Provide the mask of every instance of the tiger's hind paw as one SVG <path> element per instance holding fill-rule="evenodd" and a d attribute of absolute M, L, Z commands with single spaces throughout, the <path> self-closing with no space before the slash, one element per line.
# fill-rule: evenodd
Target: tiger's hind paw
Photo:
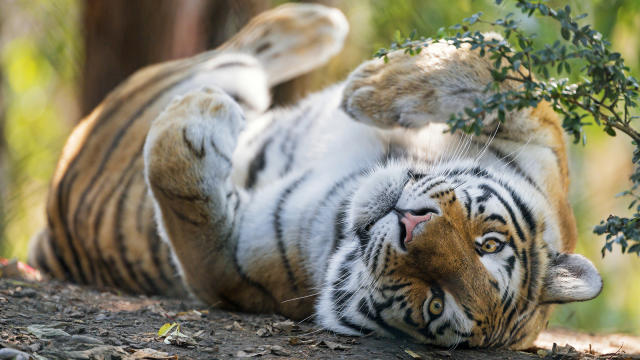
<path fill-rule="evenodd" d="M 317 4 L 289 3 L 267 11 L 257 16 L 236 35 L 221 48 L 251 54 L 257 58 L 267 73 L 270 86 L 289 80 L 316 68 L 324 64 L 342 49 L 349 27 L 347 20 L 340 10 Z"/>
<path fill-rule="evenodd" d="M 241 108 L 234 100 L 221 90 L 210 88 L 205 88 L 174 99 L 160 116 L 154 120 L 148 133 L 144 151 L 146 177 L 153 190 L 157 189 L 164 193 L 172 193 L 191 194 L 187 196 L 205 197 L 223 187 L 232 169 L 232 154 L 236 146 L 237 138 L 245 123 Z"/>

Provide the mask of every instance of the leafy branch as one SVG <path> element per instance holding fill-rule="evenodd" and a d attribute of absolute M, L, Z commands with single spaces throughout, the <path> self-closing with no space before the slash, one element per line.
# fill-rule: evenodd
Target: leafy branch
<path fill-rule="evenodd" d="M 415 31 L 403 39 L 398 32 L 389 49 L 380 49 L 375 55 L 388 61 L 387 55 L 392 51 L 401 50 L 414 56 L 435 40 L 444 40 L 457 47 L 466 46 L 478 51 L 481 56 L 488 56 L 494 66 L 491 70 L 492 81 L 488 83 L 485 89 L 486 98 L 475 100 L 473 107 L 452 115 L 448 122 L 451 132 L 461 130 L 467 133 L 481 134 L 484 119 L 491 114 L 496 114 L 499 121 L 504 122 L 507 112 L 535 107 L 542 101 L 549 102 L 557 113 L 561 115 L 563 129 L 577 142 L 587 143 L 583 127 L 594 122 L 610 136 L 616 136 L 618 131 L 630 137 L 635 147 L 633 159 L 634 171 L 631 177 L 632 188 L 620 194 L 631 199 L 629 209 L 633 209 L 633 214 L 628 218 L 612 215 L 595 227 L 594 232 L 606 236 L 602 254 L 611 251 L 614 243 L 620 245 L 622 252 L 637 253 L 640 257 L 640 195 L 637 190 L 640 185 L 640 133 L 633 125 L 632 111 L 638 107 L 638 80 L 627 74 L 629 70 L 620 54 L 610 50 L 610 43 L 603 39 L 603 35 L 586 24 L 579 23 L 586 15 L 572 16 L 570 5 L 555 10 L 541 1 L 515 0 L 515 7 L 528 17 L 534 16 L 550 19 L 559 24 L 561 37 L 552 44 L 535 47 L 535 34 L 529 34 L 521 30 L 513 12 L 503 18 L 490 21 L 484 20 L 481 13 L 477 13 L 450 28 L 456 34 L 447 36 L 445 29 L 440 29 L 436 38 L 416 37 Z M 503 38 L 488 35 L 473 29 L 478 23 L 502 32 Z M 573 82 L 568 78 L 574 65 L 579 67 L 580 80 Z M 518 86 L 501 86 L 507 81 Z M 498 5 L 504 0 L 495 0 Z"/>

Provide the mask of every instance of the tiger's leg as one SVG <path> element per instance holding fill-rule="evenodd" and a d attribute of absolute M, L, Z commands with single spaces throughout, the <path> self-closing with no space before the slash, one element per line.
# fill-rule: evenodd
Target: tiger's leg
<path fill-rule="evenodd" d="M 231 159 L 239 133 L 244 126 L 245 120 L 240 106 L 221 90 L 206 88 L 174 99 L 164 112 L 153 121 L 144 146 L 145 177 L 151 191 L 155 207 L 156 217 L 162 238 L 170 243 L 184 281 L 196 296 L 211 304 L 220 302 L 237 303 L 240 296 L 241 308 L 256 306 L 253 311 L 271 311 L 269 302 L 261 298 L 257 290 L 243 285 L 243 281 L 234 264 L 234 228 L 242 196 L 231 181 L 230 176 L 232 165 Z M 235 301 L 227 301 L 223 294 L 233 293 Z"/>
<path fill-rule="evenodd" d="M 454 114 L 461 113 L 467 108 L 474 108 L 477 100 L 484 101 L 493 95 L 491 91 L 485 91 L 487 85 L 493 80 L 490 70 L 493 66 L 488 56 L 480 56 L 479 52 L 464 46 L 457 48 L 444 42 L 436 42 L 428 45 L 418 54 L 414 56 L 397 51 L 390 53 L 386 62 L 382 59 L 376 59 L 365 62 L 350 74 L 345 84 L 341 106 L 354 120 L 381 128 L 419 128 L 431 123 L 444 123 Z M 548 104 L 543 102 L 534 109 L 514 110 L 506 112 L 506 121 L 500 123 L 497 118 L 497 112 L 488 114 L 483 119 L 483 134 L 520 143 L 536 144 L 564 151 L 563 131 L 560 123 Z M 516 89 L 521 85 L 511 80 L 501 83 L 502 90 Z"/>

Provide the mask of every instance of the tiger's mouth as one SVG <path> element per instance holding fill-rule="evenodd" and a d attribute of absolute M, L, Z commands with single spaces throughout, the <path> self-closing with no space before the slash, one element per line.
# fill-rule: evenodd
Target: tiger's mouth
<path fill-rule="evenodd" d="M 424 208 L 417 210 L 407 210 L 395 208 L 391 211 L 397 215 L 400 229 L 399 238 L 399 244 L 402 249 L 406 251 L 406 245 L 412 241 L 414 233 L 421 224 L 430 221 L 434 214 L 438 214 L 436 210 L 431 208 Z"/>

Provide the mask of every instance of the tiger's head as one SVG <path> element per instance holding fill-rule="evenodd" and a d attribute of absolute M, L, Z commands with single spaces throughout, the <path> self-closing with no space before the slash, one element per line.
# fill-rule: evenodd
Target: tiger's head
<path fill-rule="evenodd" d="M 472 162 L 454 161 L 423 172 L 408 165 L 392 164 L 373 171 L 357 189 L 347 210 L 351 238 L 342 245 L 330 261 L 325 284 L 317 305 L 317 314 L 322 325 L 337 332 L 349 334 L 375 333 L 391 336 L 409 337 L 421 342 L 444 346 L 464 345 L 474 347 L 524 347 L 529 346 L 546 323 L 551 304 L 588 300 L 598 295 L 603 285 L 600 276 L 589 260 L 580 255 L 560 252 L 560 229 L 547 200 L 531 183 L 490 168 L 480 168 Z"/>

